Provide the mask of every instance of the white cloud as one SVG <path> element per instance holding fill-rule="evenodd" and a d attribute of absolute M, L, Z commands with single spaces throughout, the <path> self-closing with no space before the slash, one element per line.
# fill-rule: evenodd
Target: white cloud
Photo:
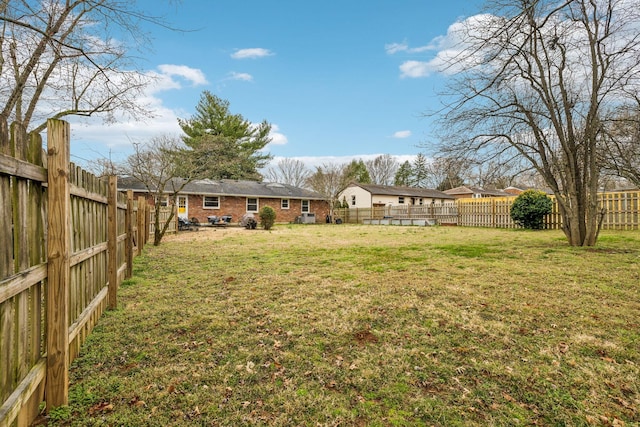
<path fill-rule="evenodd" d="M 231 80 L 248 81 L 253 81 L 253 76 L 250 74 L 246 73 L 230 72 L 228 77 L 227 80 Z"/>
<path fill-rule="evenodd" d="M 403 42 L 404 43 L 393 43 L 385 45 L 385 49 L 386 53 L 392 55 L 399 52 L 405 52 L 409 49 L 407 44 Z"/>
<path fill-rule="evenodd" d="M 404 78 L 408 77 L 411 78 L 417 78 L 430 76 L 429 75 L 433 72 L 438 70 L 434 67 L 431 62 L 427 62 L 411 60 L 410 61 L 406 61 L 400 65 L 401 77 Z"/>
<path fill-rule="evenodd" d="M 412 134 L 413 133 L 409 130 L 401 130 L 403 131 L 398 131 L 393 134 L 392 136 L 393 138 L 402 139 L 410 137 Z"/>
<path fill-rule="evenodd" d="M 234 59 L 252 59 L 265 57 L 274 55 L 275 54 L 268 49 L 260 48 L 248 48 L 244 49 L 240 49 L 230 55 Z"/>
<path fill-rule="evenodd" d="M 406 42 L 398 43 L 393 43 L 385 45 L 385 50 L 387 54 L 392 55 L 401 52 L 412 54 L 420 53 L 439 49 L 442 43 L 445 39 L 442 35 L 432 40 L 429 44 L 422 46 L 414 47 L 410 47 Z"/>
<path fill-rule="evenodd" d="M 316 167 L 321 166 L 324 164 L 342 164 L 349 163 L 353 160 L 358 160 L 362 159 L 364 161 L 372 160 L 383 154 L 379 153 L 377 154 L 369 154 L 340 156 L 298 156 L 290 157 L 291 159 L 298 160 L 304 163 L 306 167 L 312 170 Z M 406 161 L 413 162 L 417 155 L 392 155 L 398 162 L 400 165 Z M 271 160 L 271 165 L 275 165 L 285 157 L 277 156 Z"/>
<path fill-rule="evenodd" d="M 401 78 L 420 78 L 427 77 L 435 73 L 452 74 L 458 72 L 465 65 L 455 60 L 468 45 L 462 40 L 461 33 L 470 28 L 482 29 L 487 27 L 495 17 L 487 14 L 478 14 L 452 24 L 448 28 L 446 34 L 435 37 L 425 45 L 411 48 L 407 42 L 386 44 L 385 49 L 388 54 L 404 53 L 409 54 L 418 54 L 426 52 L 436 52 L 432 58 L 424 59 L 412 59 L 404 61 L 399 67 L 401 74 Z"/>
<path fill-rule="evenodd" d="M 182 111 L 177 111 L 166 107 L 161 96 L 162 92 L 182 89 L 185 83 L 190 87 L 208 84 L 205 74 L 200 70 L 183 65 L 163 64 L 146 74 L 149 80 L 145 92 L 136 98 L 135 102 L 149 111 L 151 116 L 143 120 L 136 120 L 122 113 L 114 115 L 114 123 L 105 123 L 102 116 L 85 118 L 77 117 L 68 117 L 69 121 L 72 125 L 72 155 L 82 159 L 111 156 L 114 161 L 121 161 L 133 152 L 133 143 L 144 143 L 154 136 L 162 134 L 173 135 L 181 135 L 181 130 L 178 124 L 178 117 L 185 117 L 186 113 Z"/>
<path fill-rule="evenodd" d="M 283 133 L 279 132 L 279 128 L 276 124 L 272 124 L 271 130 L 269 136 L 272 139 L 268 146 L 275 145 L 286 145 L 288 142 L 288 138 Z"/>
<path fill-rule="evenodd" d="M 201 70 L 182 65 L 164 64 L 158 65 L 158 69 L 162 75 L 167 76 L 171 78 L 175 76 L 180 77 L 188 81 L 195 86 L 209 84 L 204 74 Z"/>

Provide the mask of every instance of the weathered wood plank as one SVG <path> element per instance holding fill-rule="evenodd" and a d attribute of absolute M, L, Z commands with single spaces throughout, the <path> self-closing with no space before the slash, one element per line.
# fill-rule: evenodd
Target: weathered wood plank
<path fill-rule="evenodd" d="M 46 278 L 47 274 L 47 265 L 43 263 L 39 265 L 31 267 L 12 276 L 4 278 L 0 283 L 0 304 L 12 298 Z"/>
<path fill-rule="evenodd" d="M 104 306 L 104 302 L 105 302 L 108 295 L 108 288 L 104 287 L 91 302 L 83 311 L 77 318 L 73 324 L 69 328 L 69 337 L 70 341 L 74 341 L 80 332 L 80 330 L 84 328 L 90 320 L 96 311 L 101 311 L 101 306 Z"/>
<path fill-rule="evenodd" d="M 0 348 L 0 366 L 4 367 L 0 371 L 0 400 L 4 401 L 11 393 L 15 385 L 14 377 L 12 374 L 15 368 L 16 359 L 14 355 L 15 345 L 15 326 L 14 322 L 15 318 L 15 298 L 12 298 L 0 304 L 0 341 L 3 345 Z"/>
<path fill-rule="evenodd" d="M 127 194 L 127 202 L 125 222 L 126 233 L 125 250 L 125 260 L 127 267 L 125 278 L 129 278 L 132 277 L 133 251 L 133 208 L 133 191 L 128 189 Z"/>
<path fill-rule="evenodd" d="M 17 335 L 16 314 L 17 296 L 22 292 L 13 292 L 9 295 L 5 290 L 9 285 L 5 285 L 0 288 L 6 295 L 0 302 L 0 351 L 0 401 L 4 401 L 12 392 L 18 380 L 15 376 L 15 372 L 19 369 L 17 357 L 18 351 L 16 340 Z M 2 252 L 0 259 L 0 279 L 13 276 L 15 269 L 13 235 L 13 222 L 15 217 L 14 208 L 14 197 L 13 184 L 17 179 L 0 173 L 0 241 Z M 12 155 L 12 142 L 6 121 L 0 119 L 0 157 Z"/>
<path fill-rule="evenodd" d="M 24 407 L 34 394 L 39 393 L 46 374 L 46 359 L 40 359 L 31 369 L 30 371 L 21 382 L 4 402 L 0 409 L 0 426 L 2 427 L 11 425 L 11 420 L 17 418 L 22 408 Z"/>
<path fill-rule="evenodd" d="M 93 257 L 97 254 L 101 252 L 107 251 L 107 242 L 102 242 L 75 253 L 70 257 L 70 265 L 73 266 L 85 261 L 86 260 Z"/>
<path fill-rule="evenodd" d="M 117 176 L 110 176 L 108 184 L 109 188 L 108 198 L 109 198 L 107 226 L 108 232 L 108 274 L 109 286 L 108 307 L 114 310 L 117 306 L 117 290 L 118 286 L 117 267 L 117 180 Z"/>
<path fill-rule="evenodd" d="M 45 209 L 43 185 L 39 182 L 30 181 L 29 185 L 28 220 L 27 230 L 29 243 L 29 267 L 40 265 L 45 261 Z M 29 293 L 29 327 L 30 331 L 29 342 L 29 366 L 33 366 L 40 358 L 43 353 L 42 345 L 43 341 L 42 321 L 44 316 L 42 302 L 42 296 L 43 282 L 41 281 L 30 288 Z M 27 155 L 27 161 L 41 167 L 43 163 L 42 139 L 39 134 L 30 134 Z M 37 402 L 31 402 L 30 410 L 37 414 Z"/>

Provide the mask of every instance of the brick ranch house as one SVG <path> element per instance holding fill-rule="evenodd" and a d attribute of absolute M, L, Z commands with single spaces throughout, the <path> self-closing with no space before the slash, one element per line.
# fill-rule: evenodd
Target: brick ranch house
<path fill-rule="evenodd" d="M 329 206 L 319 193 L 285 184 L 228 179 L 216 180 L 205 179 L 189 182 L 178 194 L 175 202 L 178 207 L 178 216 L 190 219 L 196 218 L 199 223 L 206 223 L 209 216 L 214 216 L 232 215 L 231 223 L 237 223 L 245 213 L 252 213 L 257 216 L 260 209 L 265 206 L 271 206 L 276 212 L 276 222 L 283 223 L 292 222 L 304 214 L 315 214 L 315 222 L 324 222 L 326 217 L 329 213 Z M 118 181 L 118 189 L 122 191 L 130 190 L 134 191 L 134 197 L 142 196 L 146 197 L 150 204 L 153 204 L 153 197 L 139 180 L 128 177 L 120 177 Z M 166 206 L 170 202 L 167 195 L 161 204 Z M 171 184 L 167 184 L 167 189 L 170 194 Z M 180 183 L 180 179 L 176 179 L 175 183 Z"/>

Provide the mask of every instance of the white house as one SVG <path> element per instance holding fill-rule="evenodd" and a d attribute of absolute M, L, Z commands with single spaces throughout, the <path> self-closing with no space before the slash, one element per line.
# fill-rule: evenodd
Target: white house
<path fill-rule="evenodd" d="M 338 200 L 347 202 L 350 208 L 367 208 L 397 206 L 441 205 L 447 202 L 454 202 L 454 197 L 438 190 L 419 188 L 353 183 L 350 183 L 339 195 Z"/>

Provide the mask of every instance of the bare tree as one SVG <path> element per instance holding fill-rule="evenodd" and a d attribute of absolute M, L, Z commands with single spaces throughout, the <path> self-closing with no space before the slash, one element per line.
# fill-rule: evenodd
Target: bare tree
<path fill-rule="evenodd" d="M 352 177 L 349 171 L 349 164 L 324 164 L 317 167 L 314 173 L 307 179 L 307 186 L 324 197 L 324 200 L 328 202 L 331 210 L 330 215 L 333 215 L 333 210 L 339 201 L 338 198 L 339 193 L 348 185 Z"/>
<path fill-rule="evenodd" d="M 86 169 L 97 177 L 101 178 L 106 177 L 112 175 L 118 175 L 120 171 L 119 165 L 113 162 L 110 158 L 105 157 L 101 157 L 91 161 L 87 166 Z"/>
<path fill-rule="evenodd" d="M 435 157 L 427 164 L 429 183 L 429 187 L 442 191 L 454 188 L 463 185 L 468 177 L 468 173 L 470 166 L 470 162 L 465 159 L 446 157 Z"/>
<path fill-rule="evenodd" d="M 178 194 L 189 182 L 201 175 L 203 169 L 201 163 L 196 161 L 197 155 L 192 151 L 186 149 L 180 138 L 167 135 L 163 135 L 152 138 L 146 145 L 134 144 L 135 153 L 128 157 L 120 168 L 121 172 L 131 178 L 143 184 L 153 199 L 155 208 L 154 225 L 154 245 L 159 245 L 171 222 L 174 218 L 174 210 L 162 224 L 160 213 L 160 207 L 163 201 L 168 199 L 170 205 L 174 205 Z"/>
<path fill-rule="evenodd" d="M 18 121 L 31 131 L 40 132 L 46 127 L 46 118 L 60 118 L 70 115 L 91 116 L 99 113 L 107 121 L 115 121 L 115 112 L 126 113 L 135 118 L 149 115 L 146 107 L 139 102 L 144 88 L 151 81 L 148 76 L 134 69 L 134 50 L 148 47 L 149 42 L 140 26 L 141 21 L 164 25 L 159 18 L 147 15 L 135 8 L 135 2 L 120 0 L 80 0 L 70 1 L 12 0 L 0 2 L 0 115 L 8 121 Z"/>
<path fill-rule="evenodd" d="M 556 197 L 563 220 L 563 229 L 570 245 L 595 245 L 602 217 L 597 200 L 598 183 L 600 175 L 599 151 L 603 135 L 603 121 L 613 109 L 633 101 L 639 96 L 640 36 L 636 26 L 640 20 L 640 5 L 638 0 L 567 0 L 559 2 L 552 0 L 497 0 L 490 3 L 490 13 L 476 16 L 459 24 L 457 34 L 461 41 L 460 52 L 450 60 L 447 72 L 457 74 L 451 85 L 444 117 L 446 145 L 441 150 L 451 157 L 472 155 L 479 161 L 500 157 L 521 156 L 541 175 Z"/>
<path fill-rule="evenodd" d="M 475 185 L 488 189 L 503 189 L 516 183 L 519 177 L 531 169 L 529 165 L 524 164 L 520 156 L 516 158 L 511 158 L 507 160 L 496 158 L 484 163 L 476 164 L 470 167 L 468 174 L 468 180 Z"/>
<path fill-rule="evenodd" d="M 372 184 L 390 186 L 394 185 L 395 174 L 400 166 L 397 160 L 389 154 L 384 154 L 376 157 L 375 159 L 366 161 L 365 164 L 369 173 L 370 179 Z"/>
<path fill-rule="evenodd" d="M 608 129 L 604 143 L 603 163 L 606 171 L 609 173 L 626 179 L 640 188 L 640 109 L 636 108 L 634 110 L 628 111 L 622 111 L 615 115 L 612 120 L 608 123 Z"/>
<path fill-rule="evenodd" d="M 289 158 L 282 158 L 275 165 L 267 168 L 265 177 L 268 181 L 300 187 L 304 187 L 311 173 L 304 163 L 300 160 Z"/>

